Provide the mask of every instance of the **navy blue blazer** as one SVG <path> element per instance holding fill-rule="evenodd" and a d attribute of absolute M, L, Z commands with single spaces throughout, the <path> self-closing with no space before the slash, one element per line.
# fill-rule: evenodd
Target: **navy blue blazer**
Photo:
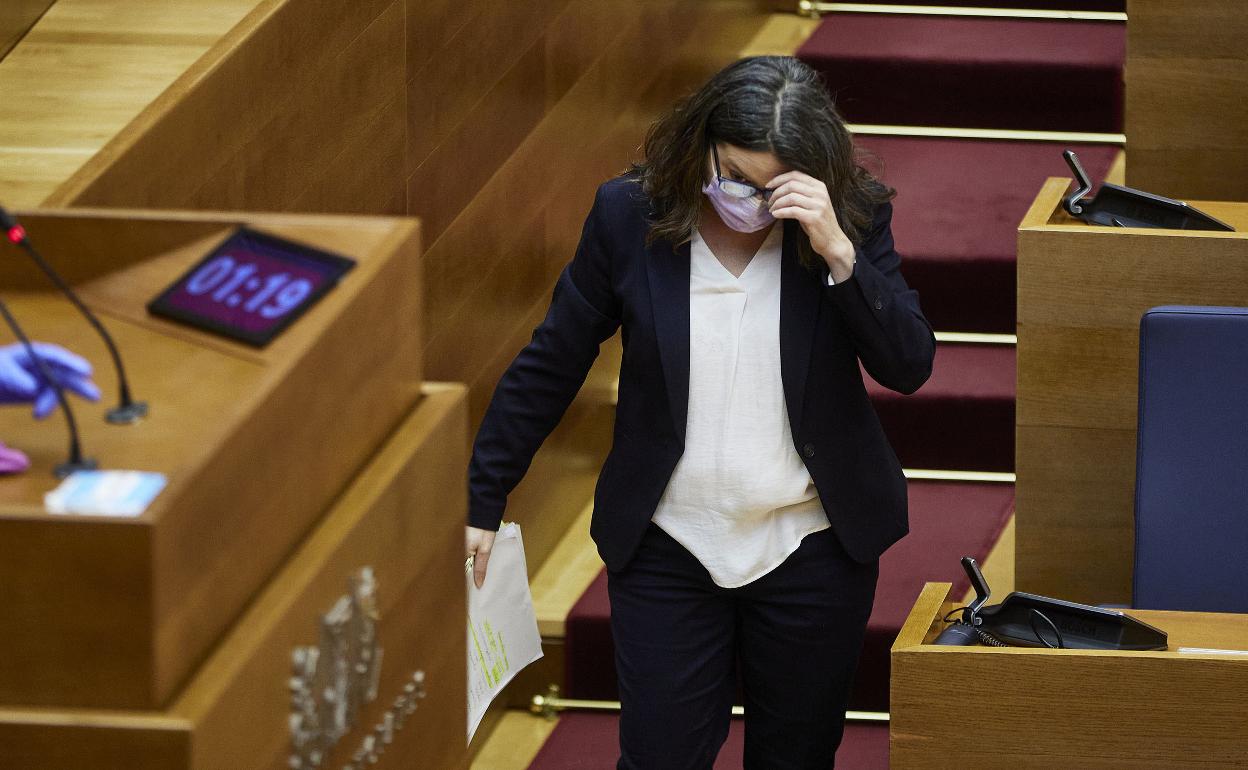
<path fill-rule="evenodd" d="M 613 445 L 599 476 L 590 531 L 608 570 L 623 570 L 643 535 L 683 451 L 688 405 L 690 244 L 658 240 L 646 246 L 650 202 L 633 175 L 624 175 L 600 185 L 574 257 L 558 278 L 547 315 L 499 381 L 476 438 L 469 470 L 469 525 L 491 530 L 499 528 L 508 496 L 581 387 L 602 343 L 621 328 L 623 348 Z M 908 532 L 906 483 L 900 465 L 868 399 L 858 362 L 882 385 L 906 394 L 916 391 L 930 375 L 935 348 L 934 332 L 920 310 L 918 295 L 902 279 L 891 232 L 892 203 L 879 204 L 869 231 L 857 248 L 853 277 L 828 287 L 826 264 L 815 270 L 803 267 L 797 255 L 798 222 L 783 219 L 780 340 L 782 385 L 795 448 L 809 470 L 831 525 L 852 559 L 869 563 Z"/>

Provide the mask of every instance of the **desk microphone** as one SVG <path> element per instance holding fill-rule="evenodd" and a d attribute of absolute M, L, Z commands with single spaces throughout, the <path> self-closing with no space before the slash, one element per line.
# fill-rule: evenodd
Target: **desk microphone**
<path fill-rule="evenodd" d="M 64 478 L 74 472 L 81 470 L 95 470 L 98 466 L 94 459 L 83 458 L 81 451 L 78 430 L 74 416 L 61 384 L 35 350 L 29 339 L 20 327 L 5 304 L 0 300 L 0 314 L 12 330 L 37 368 L 42 378 L 53 388 L 59 404 L 64 412 L 70 435 L 69 456 L 66 462 L 56 465 L 53 471 L 57 478 Z"/>
<path fill-rule="evenodd" d="M 114 424 L 132 424 L 148 414 L 147 402 L 133 402 L 119 352 L 113 340 L 97 317 L 92 313 L 61 277 L 33 246 L 25 230 L 7 210 L 0 206 L 0 225 L 6 233 L 8 240 L 23 248 L 48 277 L 75 306 L 102 337 L 112 357 L 119 384 L 120 404 L 106 413 L 107 421 Z"/>

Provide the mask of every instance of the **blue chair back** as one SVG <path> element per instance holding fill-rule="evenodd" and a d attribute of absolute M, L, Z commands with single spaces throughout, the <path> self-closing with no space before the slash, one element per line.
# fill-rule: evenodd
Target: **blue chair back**
<path fill-rule="evenodd" d="M 1141 320 L 1133 604 L 1137 608 L 1248 613 L 1248 308 L 1166 306 L 1150 309 Z"/>

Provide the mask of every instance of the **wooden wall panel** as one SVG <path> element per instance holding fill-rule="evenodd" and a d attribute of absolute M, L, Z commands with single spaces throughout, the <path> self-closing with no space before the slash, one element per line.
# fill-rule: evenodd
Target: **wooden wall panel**
<path fill-rule="evenodd" d="M 1059 208 L 1068 180 L 1049 179 L 1019 231 L 1018 390 L 1016 459 L 1017 485 L 1016 584 L 1029 591 L 1092 603 L 1130 601 L 1133 557 L 1139 327 L 1141 315 L 1151 307 L 1169 304 L 1248 305 L 1248 204 L 1194 202 L 1241 230 L 1235 233 L 1109 228 L 1074 224 Z"/>
<path fill-rule="evenodd" d="M 164 0 L 158 3 L 99 0 L 57 0 L 11 52 L 0 63 L 0 90 L 7 108 L 0 113 L 0 200 L 10 207 L 37 206 L 140 114 L 226 32 L 262 0 Z M 0 5 L 7 12 L 15 0 L 4 0 Z M 30 0 L 17 0 L 19 6 Z"/>
<path fill-rule="evenodd" d="M 1125 128 L 1131 162 L 1126 179 L 1129 185 L 1171 197 L 1216 200 L 1248 200 L 1248 47 L 1248 17 L 1240 0 L 1129 0 Z"/>
<path fill-rule="evenodd" d="M 209 175 L 188 199 L 175 205 L 198 209 L 289 210 L 315 210 L 347 213 L 402 214 L 403 208 L 387 210 L 382 207 L 402 189 L 393 178 L 394 163 L 401 162 L 403 140 L 401 131 L 403 63 L 402 55 L 403 3 L 393 1 L 338 54 L 320 67 L 295 63 L 288 101 L 260 124 L 256 136 Z"/>
<path fill-rule="evenodd" d="M 181 770 L 189 766 L 192 744 L 191 725 L 182 719 L 135 712 L 102 712 L 14 709 L 0 709 L 0 757 L 4 767 L 26 770 Z"/>
<path fill-rule="evenodd" d="M 0 60 L 6 55 L 56 0 L 6 0 L 0 7 Z"/>
<path fill-rule="evenodd" d="M 479 102 L 505 100 L 515 104 L 535 102 L 538 110 L 543 109 L 541 76 L 500 90 L 494 89 L 544 34 L 552 19 L 569 0 L 536 0 L 525 3 L 468 4 L 469 16 L 465 23 L 438 43 L 432 55 L 421 57 L 419 52 L 413 53 L 413 59 L 424 61 L 408 65 L 408 96 L 411 107 L 408 124 L 409 172 L 413 171 L 456 129 Z M 474 155 L 461 157 L 461 161 L 471 158 L 474 164 L 483 164 L 488 158 Z M 488 144 L 483 142 L 477 149 L 490 152 Z M 536 85 L 536 94 L 523 90 Z M 428 9 L 415 11 L 422 16 L 428 15 Z M 411 42 L 409 52 L 419 44 Z"/>
<path fill-rule="evenodd" d="M 1134 545 L 1133 513 L 1135 473 L 1135 429 L 1071 428 L 1025 426 L 1017 426 L 1015 584 L 1020 590 L 1090 603 L 1130 603 Z M 1020 372 L 1030 365 L 1020 363 Z"/>
<path fill-rule="evenodd" d="M 404 213 L 376 208 L 395 200 L 402 181 L 377 159 L 395 157 L 400 151 L 401 135 L 378 117 L 397 115 L 391 105 L 404 103 L 404 0 L 361 0 L 346 4 L 331 0 L 265 0 L 206 52 L 154 102 L 50 197 L 48 204 L 176 208 L 291 210 L 302 195 L 318 201 L 327 211 Z M 369 169 L 383 172 L 360 185 L 361 171 Z M 348 179 L 354 181 L 355 196 L 339 194 Z M 330 178 L 325 169 L 341 171 L 342 178 Z"/>

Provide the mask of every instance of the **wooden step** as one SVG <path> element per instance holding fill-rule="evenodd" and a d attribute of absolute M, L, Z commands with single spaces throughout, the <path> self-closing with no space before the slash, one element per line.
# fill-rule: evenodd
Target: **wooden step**
<path fill-rule="evenodd" d="M 897 189 L 892 227 L 896 247 L 902 258 L 901 272 L 909 285 L 918 291 L 923 312 L 935 328 L 948 331 L 1014 333 L 1016 324 L 1016 260 L 1017 228 L 1047 177 L 1071 175 L 1061 155 L 1063 149 L 1074 149 L 1091 178 L 1097 183 L 1109 176 L 1120 151 L 1115 145 L 955 138 L 858 135 L 855 140 L 859 147 L 875 156 L 882 181 Z"/>
<path fill-rule="evenodd" d="M 976 17 L 838 13 L 827 16 L 796 54 L 822 74 L 844 118 L 852 123 L 1104 132 L 1121 132 L 1123 123 L 1123 74 L 1126 46 L 1126 24 L 1121 22 L 987 18 Z"/>
<path fill-rule="evenodd" d="M 1015 346 L 1006 344 L 938 344 L 931 378 L 916 393 L 906 396 L 879 386 L 864 373 L 868 392 L 887 435 L 903 466 L 909 468 L 1011 472 L 1014 466 L 1015 378 L 1016 361 Z"/>

